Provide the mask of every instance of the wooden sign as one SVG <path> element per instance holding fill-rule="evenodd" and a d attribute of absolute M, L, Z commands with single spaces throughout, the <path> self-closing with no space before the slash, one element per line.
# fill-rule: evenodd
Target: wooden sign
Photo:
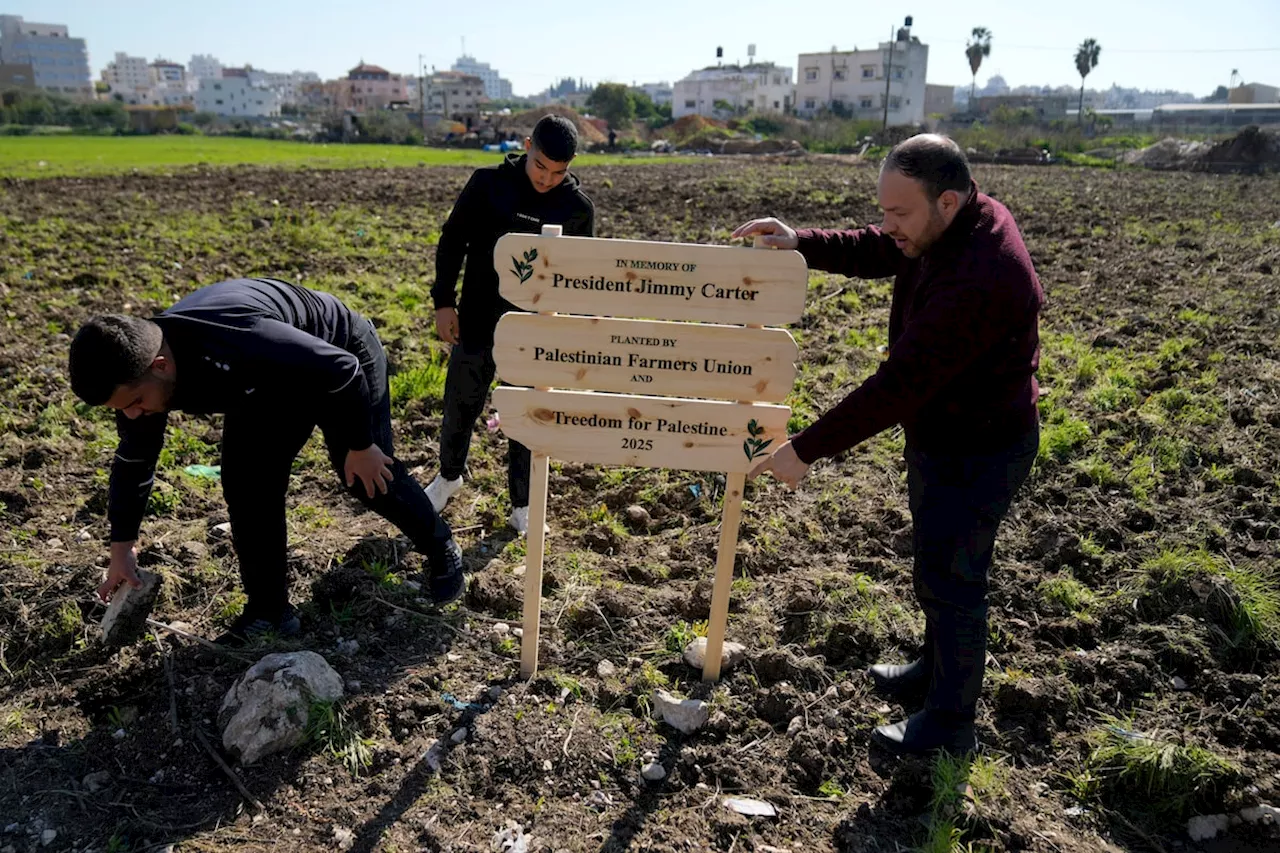
<path fill-rule="evenodd" d="M 785 330 L 758 328 L 764 323 L 789 323 L 800 319 L 807 289 L 807 268 L 799 253 L 711 246 L 563 237 L 559 226 L 544 226 L 543 235 L 507 234 L 498 241 L 494 257 L 502 297 L 539 315 L 508 313 L 497 324 L 494 351 L 498 374 L 507 385 L 492 392 L 505 434 L 531 449 L 529 522 L 524 593 L 521 675 L 531 679 L 537 670 L 549 458 L 608 464 L 726 472 L 726 481 L 703 676 L 708 681 L 719 677 L 746 473 L 785 441 L 790 409 L 766 402 L 784 400 L 794 382 L 797 346 Z M 659 320 L 691 320 L 757 327 L 747 328 Z M 608 318 L 651 318 L 644 322 Z"/>
<path fill-rule="evenodd" d="M 528 447 L 558 459 L 627 466 L 745 473 L 786 439 L 786 427 L 790 412 L 789 407 L 570 391 L 546 391 L 501 386 L 493 391 L 493 403 L 500 413 L 503 432 Z"/>
<path fill-rule="evenodd" d="M 499 322 L 495 336 L 494 359 L 503 381 L 515 385 L 625 392 L 719 399 L 782 402 L 791 391 L 795 381 L 798 349 L 789 333 L 781 329 L 750 329 L 734 326 L 529 314 L 509 311 Z"/>
<path fill-rule="evenodd" d="M 801 318 L 807 286 L 807 266 L 799 252 L 704 245 L 571 237 L 553 237 L 512 233 L 501 237 L 495 248 L 494 257 L 502 297 L 527 311 L 756 325 L 793 323 Z"/>

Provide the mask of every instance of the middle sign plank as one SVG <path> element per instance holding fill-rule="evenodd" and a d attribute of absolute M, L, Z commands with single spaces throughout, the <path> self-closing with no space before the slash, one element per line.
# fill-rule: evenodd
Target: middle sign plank
<path fill-rule="evenodd" d="M 625 466 L 745 473 L 785 441 L 790 410 L 784 406 L 570 391 L 549 391 L 503 386 L 493 390 L 493 406 L 501 413 L 503 433 L 534 451 L 562 460 Z"/>
<path fill-rule="evenodd" d="M 502 297 L 527 311 L 752 325 L 786 325 L 801 319 L 808 280 L 807 264 L 798 252 L 735 247 L 509 233 L 500 238 L 493 253 Z"/>
<path fill-rule="evenodd" d="M 500 319 L 495 337 L 494 359 L 503 382 L 514 385 L 622 392 L 684 397 L 781 402 L 790 393 L 795 381 L 798 348 L 789 333 L 781 329 L 749 329 L 744 327 L 508 312 Z"/>

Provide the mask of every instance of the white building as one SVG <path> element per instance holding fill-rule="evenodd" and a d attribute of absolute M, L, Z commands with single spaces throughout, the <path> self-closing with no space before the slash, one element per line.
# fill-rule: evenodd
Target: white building
<path fill-rule="evenodd" d="M 196 80 L 209 79 L 218 79 L 222 78 L 223 65 L 218 59 L 211 55 L 193 55 L 188 64 L 188 76 Z"/>
<path fill-rule="evenodd" d="M 269 89 L 275 92 L 281 105 L 299 105 L 302 100 L 301 92 L 304 84 L 321 82 L 318 73 L 301 71 L 283 72 L 271 72 L 255 69 L 247 69 L 247 77 L 251 86 Z"/>
<path fill-rule="evenodd" d="M 708 116 L 737 113 L 759 112 L 790 113 L 794 103 L 793 69 L 765 62 L 740 66 L 736 65 L 717 66 L 695 71 L 677 82 L 673 88 L 672 115 L 676 118 L 693 114 Z"/>
<path fill-rule="evenodd" d="M 499 71 L 493 68 L 487 63 L 477 61 L 474 57 L 463 55 L 453 63 L 451 70 L 457 72 L 477 77 L 483 81 L 485 96 L 491 100 L 508 99 L 512 97 L 511 82 L 501 77 Z"/>
<path fill-rule="evenodd" d="M 202 78 L 195 96 L 196 111 L 213 113 L 224 116 L 272 117 L 280 115 L 280 98 L 273 90 L 252 85 L 247 77 L 231 77 L 218 79 Z"/>
<path fill-rule="evenodd" d="M 20 16 L 0 15 L 0 64 L 29 65 L 32 70 L 33 82 L 36 87 L 66 95 L 93 96 L 88 57 L 84 40 L 70 37 L 66 25 L 27 22 Z"/>
<path fill-rule="evenodd" d="M 674 91 L 671 84 L 665 81 L 657 83 L 647 83 L 634 87 L 636 90 L 644 93 L 652 100 L 655 105 L 672 104 L 674 96 Z"/>
<path fill-rule="evenodd" d="M 124 95 L 149 89 L 152 85 L 151 66 L 144 57 L 133 57 L 121 52 L 117 52 L 113 61 L 107 64 L 101 74 L 102 80 L 110 87 L 112 95 Z"/>
<path fill-rule="evenodd" d="M 881 118 L 888 100 L 888 120 L 890 125 L 920 125 L 925 119 L 928 48 L 905 29 L 899 29 L 895 43 L 881 43 L 877 49 L 801 54 L 799 58 L 799 74 L 796 87 L 796 108 L 799 115 L 810 118 L 822 111 L 858 118 Z"/>

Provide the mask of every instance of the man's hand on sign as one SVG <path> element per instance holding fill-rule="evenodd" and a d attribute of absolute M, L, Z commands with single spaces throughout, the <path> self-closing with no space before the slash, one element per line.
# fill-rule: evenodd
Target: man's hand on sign
<path fill-rule="evenodd" d="M 436 331 L 439 338 L 445 342 L 454 345 L 459 344 L 459 327 L 457 311 L 452 307 L 443 307 L 436 310 Z"/>
<path fill-rule="evenodd" d="M 771 456 L 757 464 L 748 474 L 748 479 L 753 479 L 766 472 L 770 472 L 779 480 L 792 490 L 796 489 L 800 481 L 805 477 L 810 466 L 799 459 L 790 441 L 781 444 Z"/>
<path fill-rule="evenodd" d="M 142 584 L 137 574 L 137 550 L 133 541 L 127 542 L 115 542 L 111 543 L 110 562 L 106 578 L 97 590 L 98 598 L 105 603 L 109 601 L 117 589 L 125 583 L 135 588 L 140 588 Z"/>
<path fill-rule="evenodd" d="M 375 497 L 375 493 L 386 494 L 395 477 L 390 469 L 393 459 L 385 454 L 375 443 L 363 450 L 349 450 L 344 465 L 345 480 L 348 487 L 353 487 L 357 478 L 364 484 L 366 495 L 371 499 Z"/>
<path fill-rule="evenodd" d="M 736 229 L 731 236 L 735 239 L 760 236 L 762 245 L 785 250 L 794 250 L 799 247 L 797 232 L 789 226 L 775 218 L 763 218 L 749 221 Z"/>

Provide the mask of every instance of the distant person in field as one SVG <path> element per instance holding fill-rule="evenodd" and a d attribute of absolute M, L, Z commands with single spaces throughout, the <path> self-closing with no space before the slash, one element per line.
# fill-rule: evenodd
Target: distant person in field
<path fill-rule="evenodd" d="M 876 728 L 873 739 L 897 753 L 922 753 L 941 748 L 964 753 L 976 748 L 975 713 L 982 686 L 987 640 L 988 576 L 998 526 L 1029 473 L 1038 450 L 1038 318 L 1044 294 L 1011 212 L 977 188 L 962 150 L 948 138 L 924 133 L 907 140 L 891 150 L 880 171 L 878 193 L 884 223 L 848 231 L 795 230 L 776 219 L 756 219 L 737 228 L 733 237 L 763 236 L 767 246 L 799 250 L 812 268 L 859 278 L 895 277 L 889 324 L 889 352 L 877 371 L 837 405 L 759 464 L 751 476 L 768 471 L 794 489 L 816 460 L 836 456 L 898 423 L 904 427 L 909 499 L 914 531 L 914 588 L 927 622 L 922 656 L 907 665 L 876 664 L 869 673 L 879 690 L 923 703 L 923 709 L 901 722 Z"/>
<path fill-rule="evenodd" d="M 427 587 L 439 605 L 459 598 L 464 588 L 462 555 L 450 531 L 393 450 L 386 356 L 371 322 L 331 295 L 273 279 L 235 279 L 200 288 L 150 320 L 113 314 L 93 318 L 80 329 L 71 343 L 69 368 L 72 390 L 86 403 L 114 408 L 120 443 L 112 465 L 109 488 L 110 562 L 107 577 L 97 592 L 106 601 L 123 582 L 138 587 L 136 543 L 171 410 L 202 414 L 224 413 L 221 478 L 247 604 L 220 642 L 234 646 L 271 633 L 290 637 L 301 630 L 287 590 L 285 500 L 292 464 L 317 424 L 323 432 L 334 469 L 353 496 L 397 526 L 427 558 Z"/>
<path fill-rule="evenodd" d="M 524 143 L 525 154 L 510 153 L 500 165 L 478 169 L 464 188 L 443 227 L 437 250 L 437 276 L 432 292 L 436 313 L 436 331 L 441 339 L 452 346 L 447 374 L 440 446 L 440 473 L 426 489 L 433 505 L 440 512 L 462 484 L 473 428 L 483 409 L 495 372 L 493 353 L 495 326 L 503 313 L 519 309 L 502 298 L 492 253 L 499 238 L 508 233 L 540 233 L 543 225 L 561 225 L 566 236 L 594 236 L 594 208 L 576 176 L 567 171 L 577 152 L 578 135 L 573 123 L 559 115 L 541 117 Z M 508 483 L 512 512 L 508 522 L 520 535 L 528 532 L 530 452 L 514 440 L 508 442 Z M 456 283 L 465 258 L 466 267 L 459 301 Z"/>

